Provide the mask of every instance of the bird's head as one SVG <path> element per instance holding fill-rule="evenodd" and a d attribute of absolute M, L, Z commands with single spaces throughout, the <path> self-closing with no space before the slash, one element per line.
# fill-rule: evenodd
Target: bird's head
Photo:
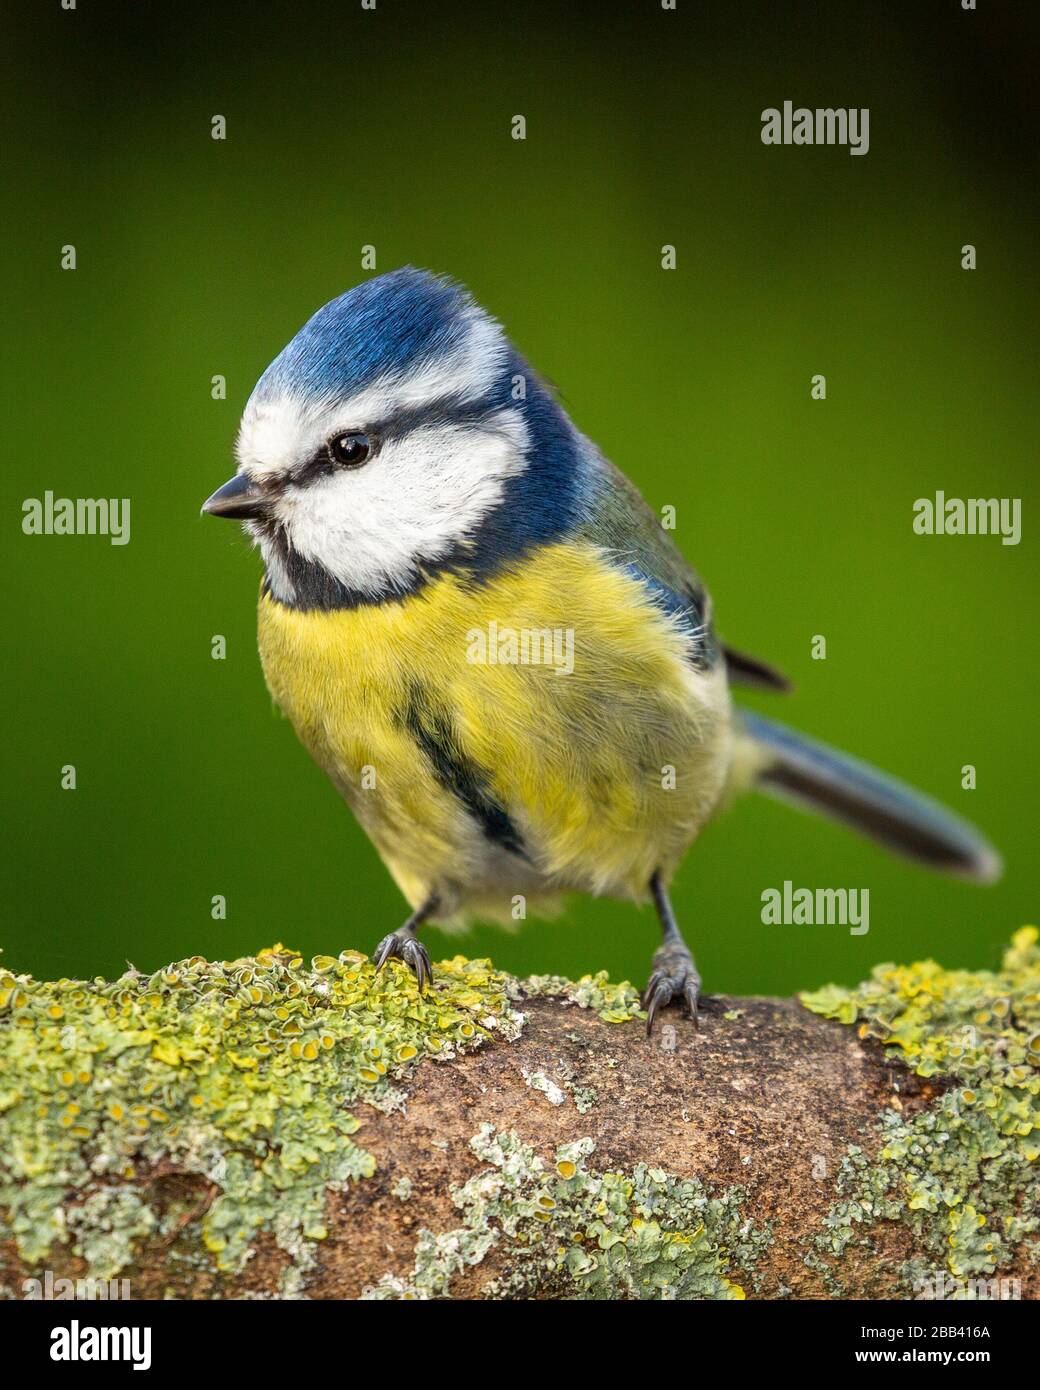
<path fill-rule="evenodd" d="M 265 370 L 245 407 L 237 443 L 238 473 L 204 503 L 203 513 L 241 520 L 262 549 L 271 593 L 282 602 L 305 608 L 329 608 L 401 597 L 444 567 L 488 568 L 530 543 L 559 533 L 571 521 L 584 442 L 542 384 L 528 370 L 497 323 L 452 281 L 406 267 L 363 283 L 320 308 Z"/>

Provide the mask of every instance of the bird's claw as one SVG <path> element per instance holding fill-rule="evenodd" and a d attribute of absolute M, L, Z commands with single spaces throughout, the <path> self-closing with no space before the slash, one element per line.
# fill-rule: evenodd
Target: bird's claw
<path fill-rule="evenodd" d="M 388 934 L 381 940 L 373 954 L 372 959 L 377 970 L 381 970 L 390 958 L 398 958 L 412 969 L 416 977 L 420 993 L 424 992 L 428 985 L 432 985 L 432 968 L 429 955 L 424 945 L 409 933 L 399 931 Z"/>
<path fill-rule="evenodd" d="M 682 1001 L 696 1030 L 698 1026 L 698 1014 L 700 978 L 688 949 L 669 946 L 660 948 L 654 955 L 652 974 L 642 997 L 642 1006 L 647 1012 L 647 1037 L 651 1036 L 655 1019 L 659 1010 L 674 1001 Z"/>

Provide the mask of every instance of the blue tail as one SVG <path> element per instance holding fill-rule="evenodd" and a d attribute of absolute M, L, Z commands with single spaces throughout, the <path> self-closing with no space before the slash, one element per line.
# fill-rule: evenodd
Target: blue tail
<path fill-rule="evenodd" d="M 997 853 L 974 827 L 912 788 L 845 753 L 838 752 L 795 731 L 741 709 L 738 716 L 757 749 L 755 785 L 765 793 L 806 807 L 845 823 L 899 853 L 925 863 L 937 870 L 989 883 L 999 877 L 1003 866 Z"/>

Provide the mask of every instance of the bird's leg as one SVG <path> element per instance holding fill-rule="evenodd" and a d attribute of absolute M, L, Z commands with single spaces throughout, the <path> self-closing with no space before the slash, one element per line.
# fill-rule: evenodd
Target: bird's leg
<path fill-rule="evenodd" d="M 662 929 L 662 944 L 654 954 L 652 973 L 641 1002 L 647 1013 L 647 1036 L 651 1034 L 655 1018 L 659 1009 L 675 1000 L 684 1001 L 690 1018 L 697 1027 L 700 978 L 691 953 L 680 933 L 666 889 L 658 870 L 651 878 L 650 887 Z"/>
<path fill-rule="evenodd" d="M 417 929 L 437 910 L 438 902 L 436 895 L 431 895 L 407 920 L 398 930 L 385 936 L 378 945 L 372 957 L 377 970 L 382 969 L 388 959 L 395 957 L 400 959 L 412 969 L 416 976 L 421 994 L 432 981 L 432 968 L 427 948 L 417 940 Z"/>

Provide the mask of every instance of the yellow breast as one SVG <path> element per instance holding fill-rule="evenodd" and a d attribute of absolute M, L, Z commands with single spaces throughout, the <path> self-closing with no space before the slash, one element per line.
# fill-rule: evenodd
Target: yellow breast
<path fill-rule="evenodd" d="M 298 612 L 263 594 L 259 608 L 259 649 L 268 686 L 303 742 L 354 809 L 408 900 L 416 906 L 435 890 L 457 919 L 470 913 L 508 919 L 517 893 L 537 901 L 569 888 L 642 898 L 654 869 L 670 870 L 719 800 L 730 756 L 728 692 L 721 668 L 705 674 L 692 670 L 681 634 L 649 600 L 641 583 L 615 568 L 592 545 L 560 543 L 527 556 L 516 568 L 476 587 L 447 574 L 404 601 L 325 612 Z"/>

